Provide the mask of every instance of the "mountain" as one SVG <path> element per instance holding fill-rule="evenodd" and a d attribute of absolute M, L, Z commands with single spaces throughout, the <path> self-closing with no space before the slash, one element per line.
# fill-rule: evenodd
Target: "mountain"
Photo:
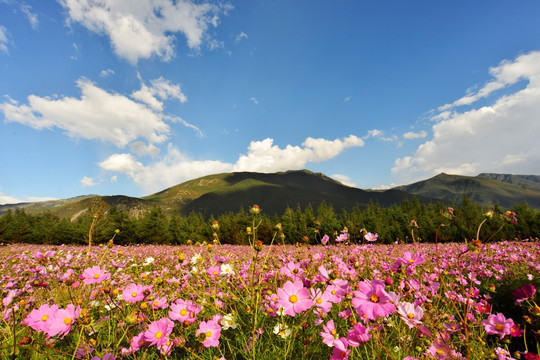
<path fill-rule="evenodd" d="M 456 175 L 451 175 L 442 173 L 432 178 L 407 185 L 395 187 L 394 189 L 406 192 L 415 195 L 438 199 L 446 203 L 458 203 L 462 200 L 464 195 L 470 200 L 485 205 L 498 205 L 504 208 L 510 208 L 515 205 L 521 203 L 526 202 L 533 208 L 540 208 L 540 176 L 532 175 L 520 175 L 500 174 L 482 173 L 475 177 Z"/>
<path fill-rule="evenodd" d="M 108 204 L 122 209 L 136 217 L 155 206 L 159 206 L 166 214 L 180 213 L 186 215 L 193 211 L 202 213 L 206 217 L 247 209 L 257 203 L 267 215 L 281 215 L 288 206 L 294 209 L 299 205 L 304 209 L 310 203 L 315 210 L 323 201 L 337 211 L 344 209 L 350 210 L 357 205 L 363 210 L 372 202 L 384 207 L 399 204 L 405 199 L 411 200 L 415 195 L 422 203 L 441 201 L 448 204 L 459 203 L 465 194 L 470 200 L 486 205 L 498 205 L 506 209 L 525 201 L 533 208 L 540 208 L 540 176 L 532 175 L 491 174 L 485 173 L 475 177 L 441 174 L 429 179 L 383 191 L 364 190 L 347 186 L 320 173 L 314 173 L 306 170 L 272 173 L 240 172 L 209 175 L 182 183 L 145 197 L 139 198 L 119 195 L 111 196 L 88 195 L 67 199 L 30 203 L 0 205 L 0 215 L 9 210 L 24 209 L 27 214 L 38 214 L 47 210 L 61 217 L 75 218 L 89 209 L 91 202 L 100 199 Z"/>
<path fill-rule="evenodd" d="M 192 211 L 199 212 L 205 216 L 218 215 L 229 212 L 237 212 L 242 208 L 246 210 L 257 203 L 267 215 L 281 215 L 288 206 L 294 209 L 299 205 L 304 209 L 309 203 L 315 208 L 324 201 L 338 211 L 345 209 L 350 210 L 357 205 L 364 209 L 372 202 L 384 207 L 390 206 L 395 203 L 399 204 L 405 199 L 412 199 L 413 195 L 394 189 L 383 191 L 363 190 L 347 186 L 320 173 L 315 173 L 305 170 L 273 173 L 242 172 L 217 174 L 194 179 L 142 198 L 122 196 L 103 196 L 91 195 L 64 200 L 8 205 L 0 205 L 0 214 L 12 209 L 21 208 L 26 212 L 36 214 L 46 210 L 63 217 L 75 218 L 89 208 L 91 201 L 99 197 L 109 205 L 119 207 L 136 216 L 154 206 L 159 206 L 167 214 L 179 213 L 186 214 Z M 422 197 L 420 201 L 427 202 L 431 200 Z"/>

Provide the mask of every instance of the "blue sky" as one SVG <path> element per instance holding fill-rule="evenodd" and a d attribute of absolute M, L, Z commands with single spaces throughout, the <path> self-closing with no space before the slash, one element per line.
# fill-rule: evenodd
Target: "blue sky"
<path fill-rule="evenodd" d="M 351 186 L 367 189 L 385 188 L 428 178 L 442 172 L 475 176 L 482 172 L 540 174 L 540 46 L 540 1 L 367 1 L 277 0 L 273 1 L 107 0 L 42 0 L 28 1 L 0 0 L 0 204 L 70 197 L 85 194 L 144 196 L 191 179 L 214 173 L 237 171 L 272 172 L 299 169 L 321 172 Z"/>

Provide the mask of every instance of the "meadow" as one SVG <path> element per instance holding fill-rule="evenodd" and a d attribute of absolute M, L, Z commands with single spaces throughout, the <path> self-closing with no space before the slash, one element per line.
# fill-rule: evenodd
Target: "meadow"
<path fill-rule="evenodd" d="M 206 243 L 177 246 L 114 246 L 114 236 L 108 244 L 97 246 L 11 244 L 0 247 L 0 258 L 3 320 L 0 326 L 0 357 L 4 359 L 83 359 L 100 360 L 123 359 L 404 359 L 539 359 L 540 313 L 536 291 L 540 283 L 540 243 L 527 239 L 515 241 L 483 242 L 478 239 L 468 242 L 443 243 L 377 244 L 377 234 L 366 232 L 363 239 L 350 239 L 345 228 L 333 239 L 323 238 L 320 245 L 279 245 L 279 235 L 266 245 L 257 240 L 257 225 L 254 213 L 254 226 L 246 230 L 252 240 L 248 246 L 221 245 L 219 241 L 219 226 L 215 222 L 216 235 Z"/>

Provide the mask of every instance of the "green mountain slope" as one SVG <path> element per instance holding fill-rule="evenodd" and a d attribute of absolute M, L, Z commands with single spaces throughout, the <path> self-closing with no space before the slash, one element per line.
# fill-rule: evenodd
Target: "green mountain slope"
<path fill-rule="evenodd" d="M 453 175 L 442 173 L 432 178 L 407 185 L 397 187 L 393 189 L 404 191 L 411 194 L 433 198 L 441 200 L 447 203 L 459 203 L 465 194 L 469 200 L 487 205 L 498 205 L 504 208 L 509 208 L 516 204 L 527 202 L 532 208 L 540 208 L 540 176 L 530 175 L 483 174 L 474 177 Z"/>

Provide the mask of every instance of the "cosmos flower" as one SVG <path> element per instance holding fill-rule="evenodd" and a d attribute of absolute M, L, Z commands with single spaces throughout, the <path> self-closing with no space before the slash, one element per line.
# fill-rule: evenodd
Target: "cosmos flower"
<path fill-rule="evenodd" d="M 208 321 L 203 321 L 199 324 L 199 328 L 196 332 L 196 336 L 204 335 L 203 346 L 206 347 L 217 347 L 219 344 L 219 340 L 221 333 L 221 327 L 216 321 L 210 320 Z"/>
<path fill-rule="evenodd" d="M 378 317 L 385 317 L 391 314 L 396 310 L 396 306 L 392 303 L 391 299 L 385 289 L 385 284 L 378 280 L 372 280 L 371 283 L 365 281 L 358 283 L 359 291 L 353 291 L 354 298 L 352 300 L 352 305 L 360 316 L 364 316 L 370 320 L 374 320 Z"/>
<path fill-rule="evenodd" d="M 511 318 L 507 319 L 505 317 L 501 312 L 496 314 L 492 314 L 486 319 L 482 321 L 485 331 L 489 334 L 495 335 L 499 335 L 501 340 L 505 336 L 511 334 L 512 328 L 515 322 Z"/>
<path fill-rule="evenodd" d="M 105 270 L 96 265 L 90 268 L 85 269 L 82 274 L 83 278 L 83 282 L 87 285 L 92 284 L 96 284 L 100 283 L 105 280 L 109 280 L 111 276 L 110 273 L 106 273 Z"/>
<path fill-rule="evenodd" d="M 277 290 L 279 299 L 278 302 L 283 308 L 283 313 L 288 315 L 293 316 L 306 310 L 312 307 L 314 303 L 310 298 L 309 290 L 305 288 L 301 280 L 295 280 L 295 282 L 287 281 L 283 286 L 283 288 L 278 288 Z"/>
<path fill-rule="evenodd" d="M 144 340 L 151 345 L 161 346 L 165 344 L 169 341 L 169 336 L 172 332 L 174 325 L 173 321 L 167 318 L 161 318 L 160 320 L 152 322 L 144 333 Z"/>

